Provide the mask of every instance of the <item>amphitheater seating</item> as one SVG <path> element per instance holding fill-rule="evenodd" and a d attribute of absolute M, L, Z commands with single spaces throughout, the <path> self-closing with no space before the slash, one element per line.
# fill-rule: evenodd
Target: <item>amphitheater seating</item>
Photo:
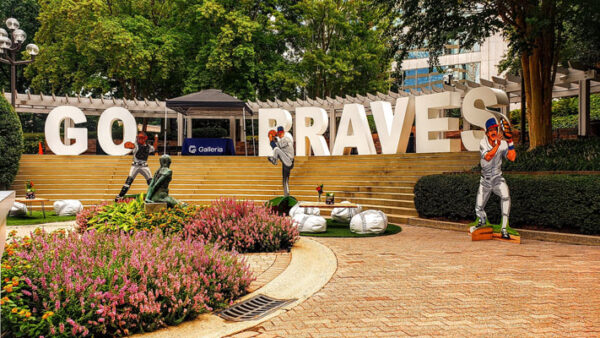
<path fill-rule="evenodd" d="M 457 153 L 316 157 L 297 157 L 290 181 L 291 194 L 301 201 L 317 201 L 316 185 L 323 184 L 325 192 L 334 192 L 338 201 L 347 200 L 363 205 L 364 209 L 378 209 L 387 213 L 390 223 L 405 223 L 408 218 L 416 216 L 413 199 L 413 187 L 420 176 L 438 173 L 465 170 L 473 167 L 479 161 L 478 153 L 463 152 Z M 172 167 L 174 174 L 170 187 L 170 194 L 180 200 L 195 204 L 205 204 L 222 196 L 265 201 L 282 194 L 281 181 L 281 167 L 271 165 L 265 158 L 236 156 L 222 157 L 192 157 L 174 156 Z M 116 157 L 112 156 L 84 156 L 23 155 L 13 189 L 17 191 L 17 196 L 25 196 L 25 180 L 32 180 L 35 184 L 36 194 L 52 201 L 63 199 L 78 199 L 86 206 L 113 199 L 125 181 L 131 162 L 131 156 Z M 146 181 L 138 175 L 129 193 L 146 192 Z M 158 167 L 158 156 L 153 156 L 148 162 L 153 173 Z"/>

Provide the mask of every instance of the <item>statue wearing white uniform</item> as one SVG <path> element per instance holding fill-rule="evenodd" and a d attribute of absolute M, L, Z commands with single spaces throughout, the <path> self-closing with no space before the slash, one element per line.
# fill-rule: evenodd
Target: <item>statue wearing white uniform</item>
<path fill-rule="evenodd" d="M 501 209 L 502 213 L 501 226 L 501 232 L 502 238 L 510 239 L 507 229 L 510 210 L 510 196 L 508 186 L 502 176 L 501 166 L 503 158 L 514 161 L 516 157 L 510 126 L 507 121 L 502 120 L 503 133 L 506 140 L 502 140 L 498 130 L 498 124 L 495 118 L 490 118 L 486 123 L 486 136 L 481 140 L 480 147 L 481 160 L 480 163 L 482 168 L 481 173 L 480 185 L 477 194 L 475 211 L 478 219 L 478 224 L 470 228 L 471 232 L 487 224 L 487 215 L 484 209 L 492 192 L 501 198 Z"/>

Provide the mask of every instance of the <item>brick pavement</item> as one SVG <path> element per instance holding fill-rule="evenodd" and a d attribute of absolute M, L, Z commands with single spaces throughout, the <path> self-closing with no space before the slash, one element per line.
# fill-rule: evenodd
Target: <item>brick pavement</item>
<path fill-rule="evenodd" d="M 253 292 L 268 283 L 286 269 L 290 262 L 291 258 L 291 254 L 288 252 L 278 252 L 276 253 L 251 253 L 242 255 L 248 265 L 251 272 L 256 278 L 248 288 L 248 292 Z"/>
<path fill-rule="evenodd" d="M 322 238 L 316 239 L 333 250 L 338 258 L 338 269 L 330 282 L 312 297 L 292 310 L 237 335 L 235 337 L 271 337 L 396 336 L 431 335 L 460 336 L 600 336 L 600 248 L 534 241 L 525 241 L 520 245 L 494 241 L 471 242 L 466 233 L 409 226 L 403 226 L 403 232 L 392 236 L 369 238 Z"/>

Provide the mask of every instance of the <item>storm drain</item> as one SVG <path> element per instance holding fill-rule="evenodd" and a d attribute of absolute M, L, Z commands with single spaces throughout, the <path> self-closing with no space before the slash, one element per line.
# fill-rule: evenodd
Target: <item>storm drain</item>
<path fill-rule="evenodd" d="M 263 317 L 279 308 L 296 300 L 297 299 L 283 300 L 276 299 L 263 295 L 258 295 L 235 305 L 218 313 L 219 316 L 227 320 L 234 321 L 246 321 L 258 319 Z"/>

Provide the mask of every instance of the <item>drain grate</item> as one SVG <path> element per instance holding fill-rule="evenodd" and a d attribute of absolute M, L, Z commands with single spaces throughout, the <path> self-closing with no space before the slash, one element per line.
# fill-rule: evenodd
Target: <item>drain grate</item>
<path fill-rule="evenodd" d="M 296 300 L 297 299 L 283 300 L 276 299 L 263 295 L 258 295 L 219 312 L 218 315 L 226 320 L 235 321 L 245 321 L 258 319 L 263 317 L 279 308 Z"/>

